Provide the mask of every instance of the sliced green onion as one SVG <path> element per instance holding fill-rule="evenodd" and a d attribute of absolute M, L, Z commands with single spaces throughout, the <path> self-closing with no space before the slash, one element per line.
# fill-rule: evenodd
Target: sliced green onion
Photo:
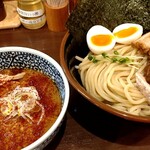
<path fill-rule="evenodd" d="M 98 60 L 92 55 L 88 55 L 88 59 L 94 63 L 96 63 L 100 60 Z"/>
<path fill-rule="evenodd" d="M 119 52 L 118 51 L 114 51 L 115 56 L 116 55 L 119 55 Z"/>
<path fill-rule="evenodd" d="M 106 54 L 108 53 L 103 52 L 102 55 L 104 58 L 108 58 L 110 57 Z"/>
<path fill-rule="evenodd" d="M 118 61 L 117 57 L 113 57 L 112 60 L 112 62 L 117 62 Z"/>

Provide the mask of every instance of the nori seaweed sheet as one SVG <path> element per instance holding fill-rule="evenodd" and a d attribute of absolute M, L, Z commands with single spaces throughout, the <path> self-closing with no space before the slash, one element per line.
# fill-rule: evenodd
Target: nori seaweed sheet
<path fill-rule="evenodd" d="M 112 31 L 117 25 L 124 23 L 130 23 L 128 22 L 140 24 L 143 26 L 145 32 L 146 32 L 150 31 L 150 0 L 79 0 L 77 5 L 76 7 L 70 15 L 67 21 L 66 26 L 68 29 L 70 33 L 76 41 L 81 41 L 79 42 L 85 41 L 86 34 L 90 27 L 94 25 L 99 24 L 104 26 Z"/>

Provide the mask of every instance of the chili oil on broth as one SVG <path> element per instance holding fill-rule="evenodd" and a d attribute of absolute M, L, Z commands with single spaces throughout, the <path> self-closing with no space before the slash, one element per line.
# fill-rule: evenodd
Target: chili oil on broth
<path fill-rule="evenodd" d="M 61 101 L 60 94 L 53 80 L 51 79 L 47 76 L 40 72 L 34 70 L 28 69 L 6 69 L 1 71 L 0 70 L 0 74 L 14 75 L 19 73 L 21 72 L 25 72 L 25 74 L 22 79 L 15 80 L 11 80 L 6 82 L 2 85 L 0 87 L 0 98 L 4 97 L 18 86 L 23 87 L 27 87 L 34 86 L 36 89 L 40 98 L 40 100 L 38 100 L 39 105 L 36 105 L 32 110 L 29 115 L 31 115 L 28 117 L 26 116 L 27 120 L 25 119 L 21 116 L 17 115 L 8 119 L 5 118 L 9 116 L 4 116 L 2 112 L 0 110 L 0 150 L 18 150 L 25 147 L 30 144 L 37 140 L 40 137 L 51 127 L 57 118 L 60 112 L 61 108 Z M 44 114 L 39 124 L 37 123 L 41 116 L 42 110 L 39 106 L 43 106 L 44 110 Z M 2 105 L 2 103 L 0 103 L 0 108 Z"/>

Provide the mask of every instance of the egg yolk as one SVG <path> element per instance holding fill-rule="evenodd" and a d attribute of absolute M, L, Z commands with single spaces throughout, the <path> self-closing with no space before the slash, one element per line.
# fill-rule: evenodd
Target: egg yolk
<path fill-rule="evenodd" d="M 137 32 L 138 28 L 136 27 L 130 27 L 119 31 L 113 34 L 116 36 L 120 38 L 124 38 L 130 36 L 136 32 Z"/>
<path fill-rule="evenodd" d="M 112 42 L 113 36 L 109 35 L 94 35 L 96 36 L 92 36 L 91 39 L 92 43 L 97 46 L 104 46 L 108 45 Z"/>

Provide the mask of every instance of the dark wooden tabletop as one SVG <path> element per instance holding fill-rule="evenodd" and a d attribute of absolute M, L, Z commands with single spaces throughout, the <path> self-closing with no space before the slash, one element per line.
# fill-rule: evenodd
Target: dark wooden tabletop
<path fill-rule="evenodd" d="M 128 121 L 110 114 L 98 108 L 89 102 L 85 99 L 73 89 L 70 84 L 70 101 L 67 114 L 63 125 L 53 141 L 43 150 L 150 150 L 150 124 L 139 123 L 135 122 Z M 43 28 L 35 30 L 28 30 L 21 26 L 21 27 L 14 29 L 10 29 L 0 30 L 0 47 L 7 46 L 20 46 L 32 48 L 36 49 L 45 53 L 49 55 L 54 58 L 59 63 L 59 52 L 61 41 L 65 33 L 66 32 L 53 32 L 49 31 L 46 25 Z"/>

